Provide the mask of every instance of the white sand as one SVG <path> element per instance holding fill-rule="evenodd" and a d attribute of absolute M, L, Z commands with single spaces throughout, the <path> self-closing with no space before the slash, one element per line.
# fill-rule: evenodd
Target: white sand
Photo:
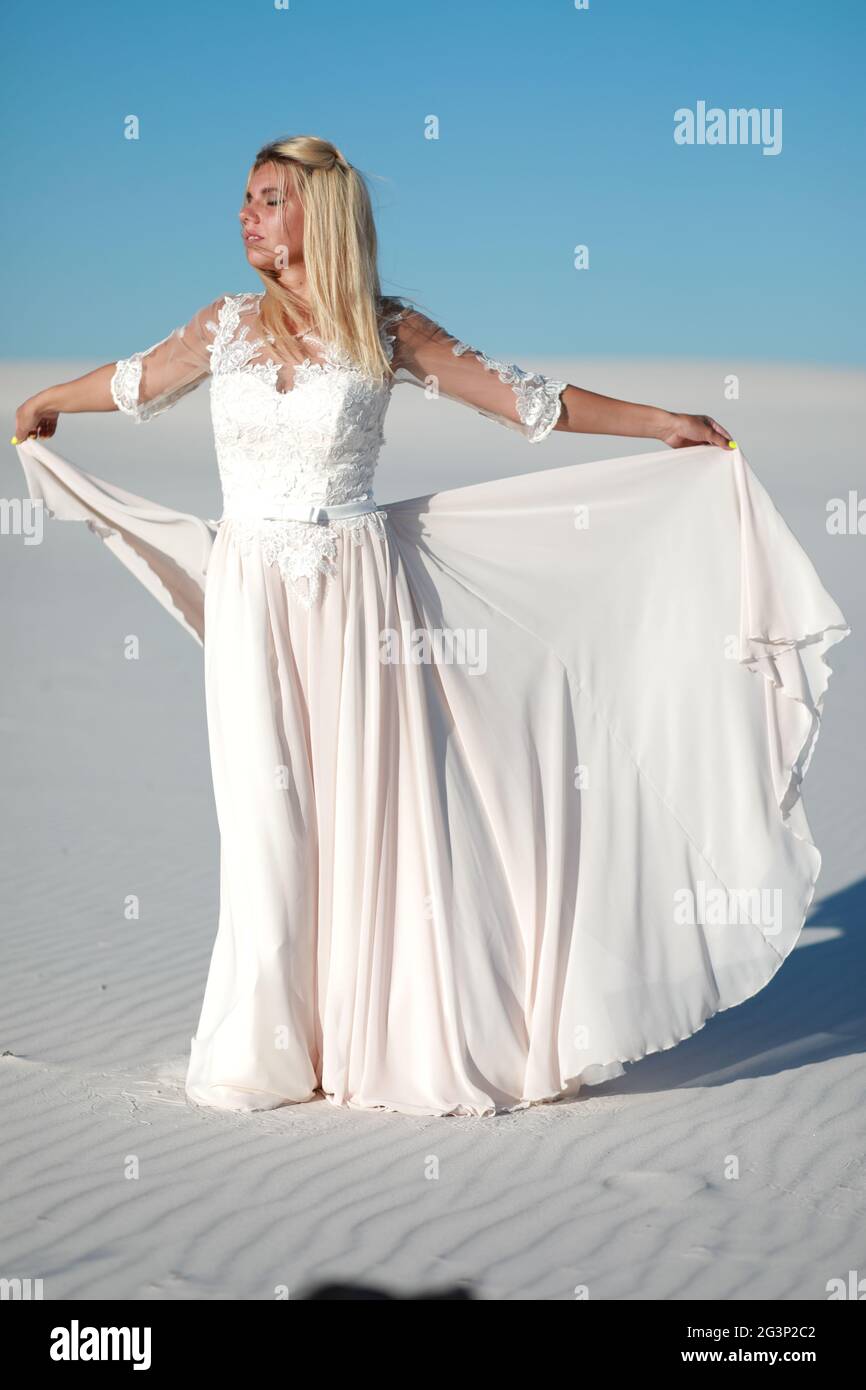
<path fill-rule="evenodd" d="M 2 1276 L 43 1278 L 45 1299 L 270 1299 L 284 1285 L 295 1298 L 314 1280 L 355 1278 L 406 1291 L 468 1279 L 482 1299 L 571 1299 L 583 1284 L 593 1299 L 825 1299 L 827 1280 L 863 1266 L 866 1165 L 863 1141 L 864 927 L 864 537 L 827 535 L 826 501 L 865 489 L 863 373 L 749 363 L 639 363 L 545 360 L 530 365 L 598 391 L 714 415 L 731 429 L 854 630 L 832 653 L 824 726 L 805 784 L 805 804 L 824 863 L 808 927 L 775 980 L 756 998 L 711 1020 L 691 1040 L 628 1067 L 625 1076 L 564 1103 L 491 1119 L 427 1118 L 340 1110 L 323 1101 L 247 1117 L 189 1107 L 182 1084 L 216 926 L 218 841 L 208 762 L 201 651 L 84 526 L 48 522 L 41 546 L 3 535 L 0 552 L 5 678 L 0 716 L 7 824 L 2 839 L 2 1025 L 0 1029 Z M 396 389 L 376 495 L 383 500 L 632 450 L 628 441 L 555 434 L 537 447 L 454 403 L 430 403 L 410 385 Z M 213 517 L 221 510 L 204 389 L 144 427 L 113 414 L 65 417 L 52 446 L 76 464 L 155 500 Z M 97 364 L 68 362 L 6 366 L 0 383 L 9 438 L 16 404 L 39 387 Z M 1 495 L 20 498 L 26 492 L 16 451 L 8 444 Z M 741 401 L 724 402 L 722 381 L 739 374 Z M 126 635 L 139 637 L 140 659 L 124 659 Z M 780 472 L 782 450 L 797 457 L 797 471 Z M 137 921 L 123 914 L 129 894 L 141 902 Z M 113 756 L 94 758 L 94 730 Z"/>

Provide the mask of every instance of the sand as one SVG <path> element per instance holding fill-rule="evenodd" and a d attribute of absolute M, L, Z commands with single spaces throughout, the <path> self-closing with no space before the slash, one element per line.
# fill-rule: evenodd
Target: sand
<path fill-rule="evenodd" d="M 465 1281 L 479 1299 L 826 1299 L 826 1281 L 863 1267 L 866 1172 L 863 1137 L 866 920 L 862 634 L 866 631 L 865 536 L 827 534 L 827 501 L 866 491 L 863 456 L 864 374 L 815 365 L 547 360 L 530 365 L 607 394 L 713 414 L 732 431 L 854 630 L 832 653 L 824 726 L 806 779 L 804 801 L 824 861 L 815 901 L 797 948 L 768 987 L 753 999 L 712 1019 L 690 1040 L 627 1067 L 626 1075 L 569 1101 L 484 1120 L 341 1111 L 324 1100 L 250 1116 L 192 1108 L 182 1093 L 189 1038 L 195 1029 L 218 912 L 218 836 L 208 766 L 201 650 L 84 526 L 48 522 L 41 545 L 3 534 L 0 550 L 4 675 L 0 714 L 5 792 L 0 882 L 3 902 L 0 1049 L 0 1275 L 42 1278 L 45 1299 L 269 1299 L 301 1296 L 318 1279 L 355 1279 L 405 1293 Z M 513 473 L 659 447 L 652 442 L 556 434 L 536 446 L 460 405 L 430 402 L 404 384 L 395 390 L 377 488 L 380 502 Z M 216 517 L 221 504 L 204 389 L 143 427 L 115 414 L 64 417 L 52 446 L 78 465 L 157 501 Z M 42 385 L 81 374 L 96 362 L 7 364 L 0 382 L 9 438 L 15 405 Z M 2 496 L 24 496 L 23 472 L 8 444 Z M 724 400 L 724 379 L 737 373 L 741 399 Z M 139 639 L 137 660 L 124 655 L 128 636 Z"/>

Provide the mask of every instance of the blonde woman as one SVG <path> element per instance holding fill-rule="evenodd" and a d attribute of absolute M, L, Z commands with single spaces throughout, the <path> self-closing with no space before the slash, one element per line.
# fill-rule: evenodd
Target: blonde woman
<path fill-rule="evenodd" d="M 848 632 L 843 617 L 727 431 L 715 420 L 617 400 L 487 357 L 408 303 L 381 295 L 374 220 L 364 178 L 329 141 L 302 135 L 268 145 L 254 158 L 239 214 L 245 254 L 264 289 L 219 296 L 156 345 L 32 397 L 17 411 L 16 434 L 30 494 L 59 517 L 84 519 L 204 647 L 207 719 L 222 852 L 219 922 L 185 1083 L 191 1102 L 237 1110 L 267 1109 L 324 1095 L 332 1104 L 418 1114 L 489 1115 L 554 1099 L 623 1073 L 623 1063 L 674 1044 L 766 985 L 798 937 L 820 865 L 799 796 L 827 685 L 826 648 Z M 561 467 L 379 506 L 372 487 L 391 390 L 400 381 L 420 385 L 419 426 L 444 395 L 539 443 L 557 431 L 653 438 L 665 448 L 595 464 Z M 208 379 L 223 499 L 222 517 L 207 521 L 135 496 L 78 468 L 45 446 L 63 412 L 121 410 L 141 424 Z"/>

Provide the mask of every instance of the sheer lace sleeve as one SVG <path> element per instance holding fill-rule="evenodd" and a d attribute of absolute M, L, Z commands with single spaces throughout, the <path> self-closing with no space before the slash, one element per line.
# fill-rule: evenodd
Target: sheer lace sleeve
<path fill-rule="evenodd" d="M 396 382 L 407 381 L 422 387 L 432 396 L 440 395 L 467 405 L 496 422 L 519 431 L 532 443 L 543 440 L 556 425 L 562 409 L 561 394 L 568 384 L 491 358 L 481 351 L 457 339 L 445 329 L 418 311 L 402 307 L 387 313 L 384 324 L 394 348 L 392 362 Z"/>
<path fill-rule="evenodd" d="M 221 296 L 197 312 L 189 322 L 172 330 L 169 335 L 149 348 L 117 361 L 110 385 L 112 397 L 118 409 L 133 417 L 136 423 L 142 423 L 170 408 L 182 397 L 197 387 L 211 372 L 210 350 L 217 327 L 217 314 L 226 297 Z"/>

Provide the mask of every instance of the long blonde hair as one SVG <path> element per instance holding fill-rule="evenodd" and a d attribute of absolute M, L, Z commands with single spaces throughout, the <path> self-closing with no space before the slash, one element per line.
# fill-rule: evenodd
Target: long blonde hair
<path fill-rule="evenodd" d="M 298 345 L 291 328 L 310 328 L 324 342 L 338 344 L 370 377 L 380 380 L 393 374 L 379 335 L 381 316 L 403 306 L 395 297 L 382 298 L 377 264 L 378 242 L 370 196 L 365 179 L 332 142 L 310 135 L 289 136 L 263 146 L 256 154 L 251 174 L 266 164 L 274 164 L 281 195 L 287 197 L 291 179 L 304 211 L 304 261 L 308 284 L 309 304 L 278 282 L 279 269 L 256 269 L 266 289 L 259 312 L 264 327 L 288 356 L 297 355 Z"/>

